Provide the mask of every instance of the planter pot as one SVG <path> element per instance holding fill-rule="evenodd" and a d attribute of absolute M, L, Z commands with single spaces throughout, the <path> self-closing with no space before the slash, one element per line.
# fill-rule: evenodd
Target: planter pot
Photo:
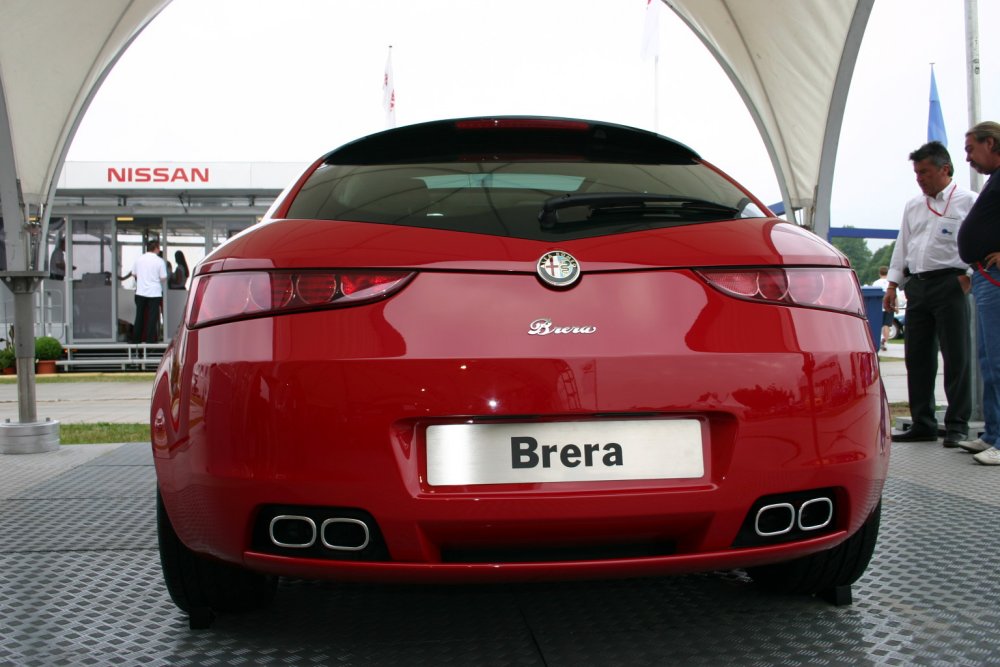
<path fill-rule="evenodd" d="M 45 374 L 53 374 L 57 373 L 56 360 L 40 360 L 36 362 L 36 374 L 40 375 Z"/>

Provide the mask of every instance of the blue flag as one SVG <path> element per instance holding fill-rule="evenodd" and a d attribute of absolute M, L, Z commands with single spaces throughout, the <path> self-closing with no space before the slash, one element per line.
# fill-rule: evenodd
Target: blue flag
<path fill-rule="evenodd" d="M 942 110 L 937 88 L 933 66 L 932 64 L 931 71 L 930 98 L 927 137 L 928 142 L 933 141 L 938 141 L 947 147 L 947 138 L 943 118 Z"/>

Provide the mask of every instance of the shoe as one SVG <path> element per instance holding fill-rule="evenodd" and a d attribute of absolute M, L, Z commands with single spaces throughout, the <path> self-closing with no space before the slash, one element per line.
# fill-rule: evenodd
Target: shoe
<path fill-rule="evenodd" d="M 1000 450 L 995 447 L 990 447 L 990 448 L 978 453 L 973 456 L 974 460 L 979 463 L 985 465 L 1000 465 Z"/>
<path fill-rule="evenodd" d="M 882 350 L 880 351 L 887 351 L 887 349 L 886 345 L 883 344 L 880 349 Z"/>
<path fill-rule="evenodd" d="M 958 448 L 963 440 L 959 438 L 945 438 L 942 443 L 943 448 Z"/>
<path fill-rule="evenodd" d="M 957 446 L 966 451 L 973 453 L 978 453 L 989 449 L 992 445 L 984 441 L 980 438 L 976 438 L 975 440 L 959 442 Z"/>
<path fill-rule="evenodd" d="M 915 433 L 911 431 L 906 431 L 898 433 L 893 433 L 891 437 L 892 442 L 934 442 L 938 439 L 936 434 L 929 433 L 925 434 L 919 433 Z"/>

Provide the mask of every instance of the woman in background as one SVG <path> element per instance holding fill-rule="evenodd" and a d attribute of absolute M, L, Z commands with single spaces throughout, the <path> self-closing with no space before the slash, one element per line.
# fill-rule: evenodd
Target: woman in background
<path fill-rule="evenodd" d="M 169 288 L 174 289 L 185 289 L 187 280 L 190 275 L 190 271 L 184 255 L 180 250 L 175 252 L 175 259 L 176 267 L 171 274 L 169 284 Z"/>

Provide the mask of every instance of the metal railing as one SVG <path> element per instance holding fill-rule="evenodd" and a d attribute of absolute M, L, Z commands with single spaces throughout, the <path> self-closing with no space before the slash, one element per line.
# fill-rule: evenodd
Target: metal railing
<path fill-rule="evenodd" d="M 122 343 L 93 343 L 91 344 L 76 344 L 66 347 L 66 358 L 56 362 L 59 368 L 70 371 L 77 370 L 96 370 L 117 371 L 156 370 L 167 346 L 167 343 L 142 343 L 138 344 Z"/>

